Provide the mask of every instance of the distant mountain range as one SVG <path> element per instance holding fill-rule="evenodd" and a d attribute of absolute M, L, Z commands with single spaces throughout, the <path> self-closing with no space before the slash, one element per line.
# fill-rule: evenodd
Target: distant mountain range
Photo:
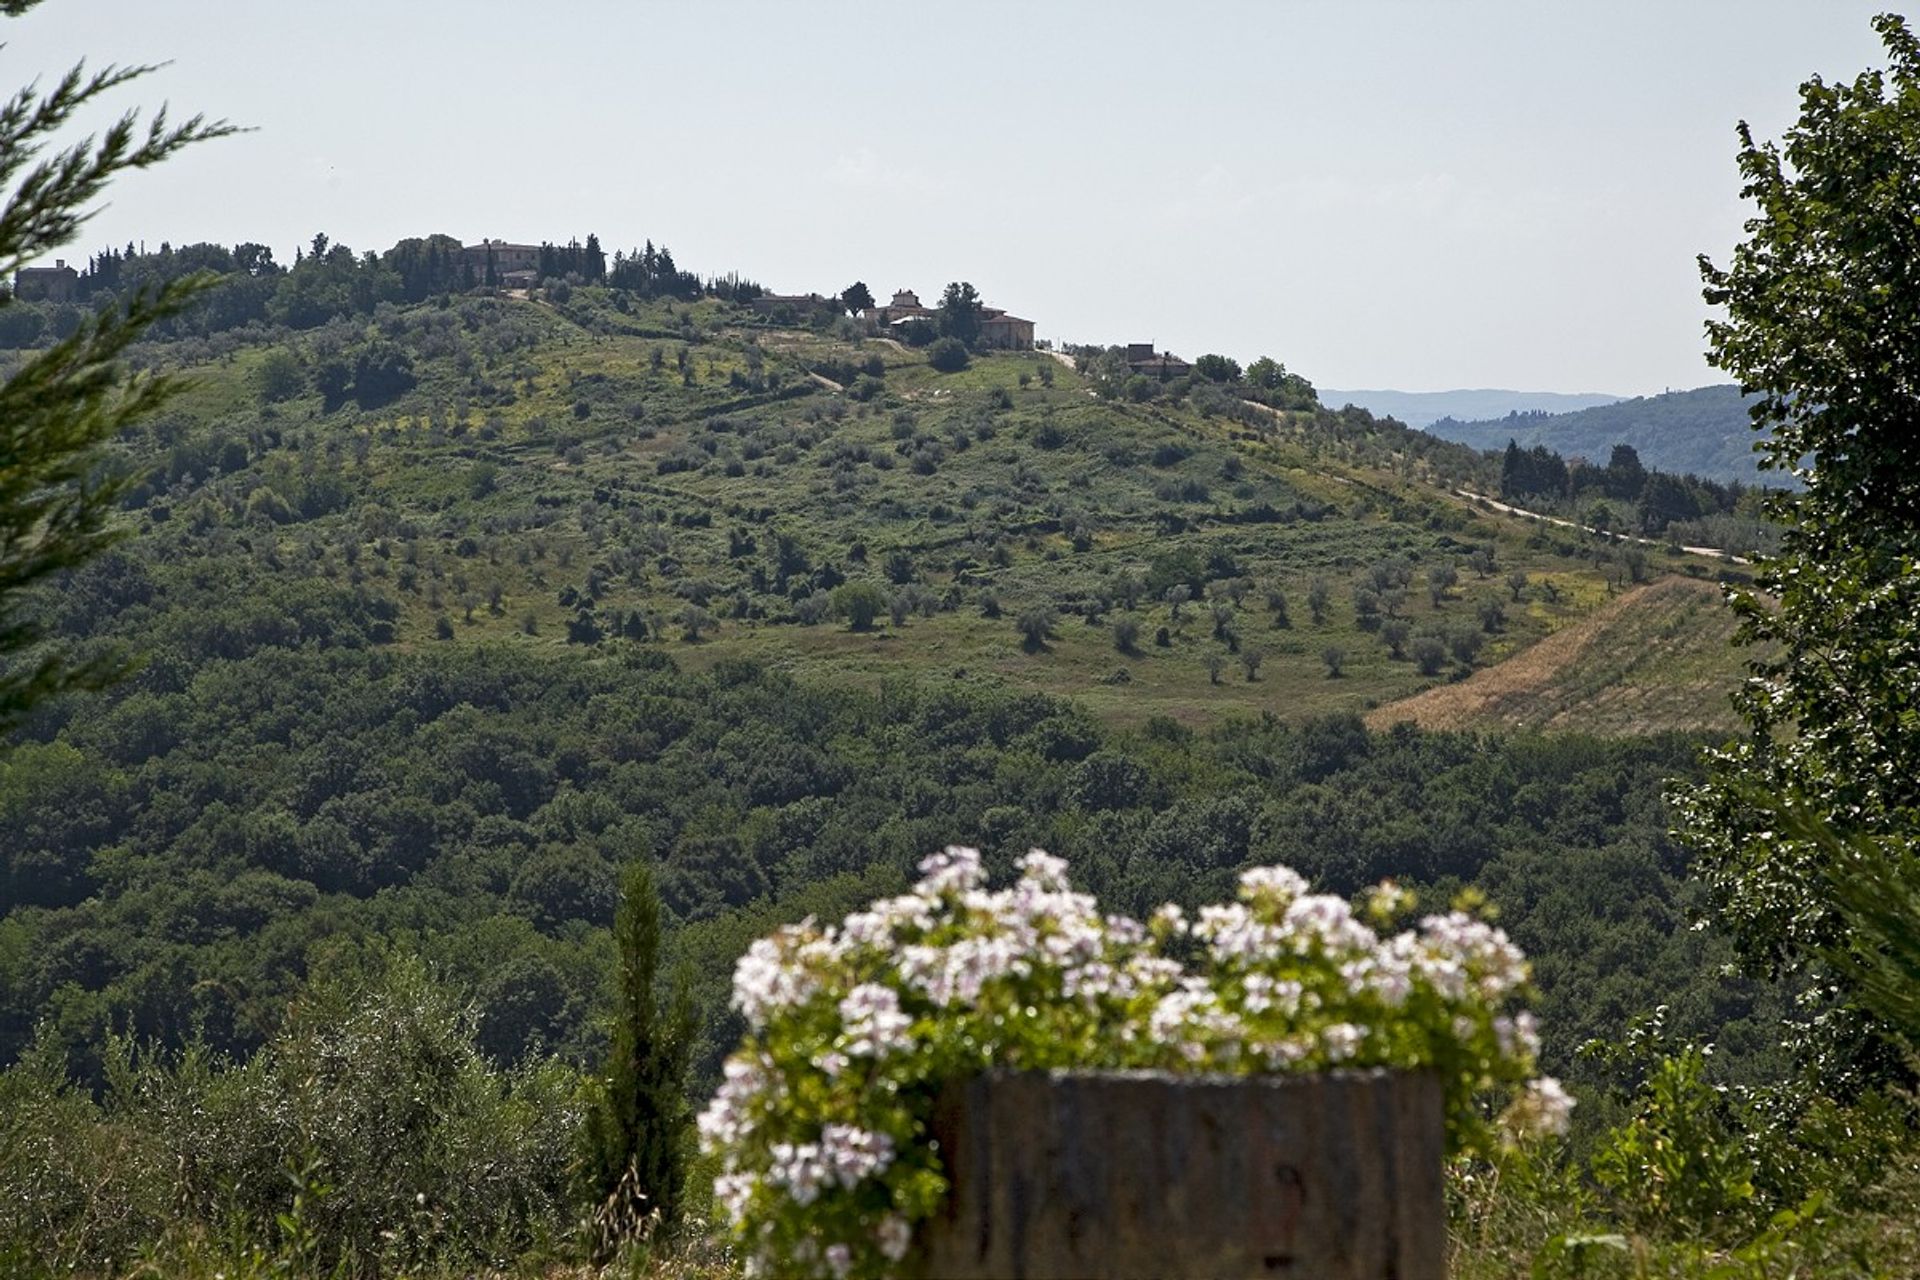
<path fill-rule="evenodd" d="M 1430 433 L 1484 450 L 1501 449 L 1512 439 L 1525 448 L 1541 444 L 1566 457 L 1580 456 L 1604 465 L 1614 444 L 1632 445 L 1645 466 L 1665 471 L 1694 474 L 1713 479 L 1780 485 L 1784 480 L 1778 473 L 1760 472 L 1747 410 L 1752 399 L 1742 396 L 1734 385 L 1726 384 L 1647 397 L 1633 398 L 1562 413 L 1517 412 L 1475 421 L 1443 416 L 1424 425 Z"/>
<path fill-rule="evenodd" d="M 1466 389 L 1424 392 L 1389 390 L 1322 390 L 1318 392 L 1322 404 L 1335 410 L 1351 403 L 1378 416 L 1390 416 L 1411 427 L 1425 428 L 1439 419 L 1448 417 L 1465 422 L 1501 418 L 1512 412 L 1540 412 L 1562 414 L 1621 401 L 1620 396 L 1596 393 L 1573 394 L 1550 392 L 1528 392 L 1498 389 Z"/>

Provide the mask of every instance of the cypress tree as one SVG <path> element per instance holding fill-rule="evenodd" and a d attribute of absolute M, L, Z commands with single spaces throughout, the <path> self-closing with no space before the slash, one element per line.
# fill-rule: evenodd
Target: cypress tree
<path fill-rule="evenodd" d="M 615 1017 L 600 1095 L 587 1118 L 585 1168 L 602 1253 L 611 1254 L 623 1239 L 631 1238 L 653 1214 L 661 1227 L 674 1223 L 679 1213 L 691 1149 L 692 1116 L 685 1083 L 695 1024 L 686 982 L 680 980 L 664 1003 L 657 991 L 662 909 L 650 866 L 640 859 L 626 871 L 615 927 L 619 964 Z"/>

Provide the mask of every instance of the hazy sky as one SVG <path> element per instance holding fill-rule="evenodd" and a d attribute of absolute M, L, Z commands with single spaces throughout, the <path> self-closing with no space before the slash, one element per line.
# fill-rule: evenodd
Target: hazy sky
<path fill-rule="evenodd" d="M 1181 354 L 1272 355 L 1324 387 L 1492 387 L 1641 394 L 1723 380 L 1704 363 L 1696 253 L 1723 258 L 1740 233 L 1734 121 L 1774 136 L 1795 117 L 1798 84 L 1811 73 L 1844 78 L 1883 60 L 1867 19 L 1891 0 L 1268 0 L 1238 4 L 508 3 L 504 1 L 50 0 L 26 18 L 0 22 L 0 85 L 58 73 L 75 60 L 172 62 L 115 101 L 220 115 L 258 129 L 121 180 L 70 258 L 107 243 L 264 240 L 285 261 L 318 230 L 361 250 L 432 232 L 538 242 L 597 232 L 608 251 L 651 238 L 703 274 L 737 270 L 779 291 L 916 288 L 925 299 L 959 278 L 1060 341 L 1154 341 Z"/>

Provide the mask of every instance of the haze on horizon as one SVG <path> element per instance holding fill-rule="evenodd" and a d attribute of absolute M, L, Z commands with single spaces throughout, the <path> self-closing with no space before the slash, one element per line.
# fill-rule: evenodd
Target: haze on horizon
<path fill-rule="evenodd" d="M 53 0 L 4 26 L 6 84 L 51 80 L 75 61 L 173 64 L 113 98 L 115 107 L 172 105 L 256 128 L 115 183 L 105 209 L 64 254 L 74 261 L 107 244 L 263 240 L 285 261 L 318 231 L 363 251 L 428 233 L 538 241 L 597 233 L 609 254 L 649 238 L 704 275 L 736 270 L 782 292 L 915 288 L 926 298 L 960 278 L 1060 341 L 1151 341 L 1182 354 L 1272 355 L 1323 387 L 1502 387 L 1638 395 L 1726 380 L 1704 361 L 1696 254 L 1725 259 L 1741 232 L 1734 122 L 1774 138 L 1798 111 L 1793 87 L 1812 74 L 1844 79 L 1883 61 L 1868 21 L 1882 0 L 1698 0 L 1683 7 L 1638 0 L 1578 9 L 1512 0 L 1371 0 L 1190 5 L 977 3 L 940 10 L 870 3 L 573 4 L 532 9 L 495 0 L 297 7 L 210 0 L 190 8 L 130 0 Z"/>

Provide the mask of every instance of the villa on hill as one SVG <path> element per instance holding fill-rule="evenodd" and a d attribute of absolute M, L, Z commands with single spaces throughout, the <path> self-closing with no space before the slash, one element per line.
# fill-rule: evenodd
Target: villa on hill
<path fill-rule="evenodd" d="M 1152 342 L 1144 343 L 1128 343 L 1124 358 L 1130 373 L 1165 381 L 1184 376 L 1191 372 L 1191 365 L 1168 352 L 1158 352 Z"/>
<path fill-rule="evenodd" d="M 463 246 L 459 252 L 459 262 L 463 267 L 471 268 L 474 280 L 485 282 L 487 269 L 491 264 L 494 282 L 507 287 L 527 287 L 537 284 L 541 246 L 509 243 L 498 239 L 484 239 L 476 244 Z"/>
<path fill-rule="evenodd" d="M 17 270 L 13 284 L 13 295 L 21 301 L 41 301 L 61 303 L 72 301 L 77 289 L 78 272 L 62 259 L 57 259 L 53 267 L 25 267 Z"/>
<path fill-rule="evenodd" d="M 981 330 L 979 344 L 983 349 L 1030 350 L 1034 347 L 1035 322 L 1009 314 L 1003 309 L 983 307 L 981 311 Z M 902 289 L 894 292 L 891 302 L 871 309 L 865 314 L 882 333 L 895 333 L 901 326 L 916 320 L 932 321 L 937 315 L 937 309 L 923 306 L 914 291 Z"/>

